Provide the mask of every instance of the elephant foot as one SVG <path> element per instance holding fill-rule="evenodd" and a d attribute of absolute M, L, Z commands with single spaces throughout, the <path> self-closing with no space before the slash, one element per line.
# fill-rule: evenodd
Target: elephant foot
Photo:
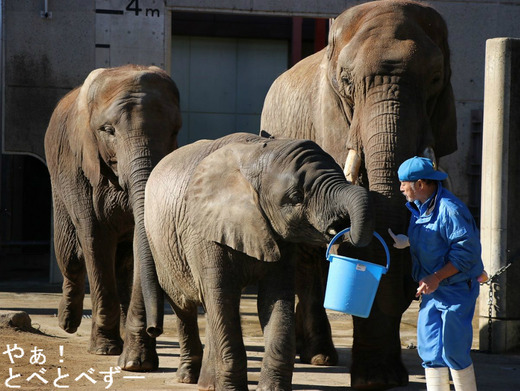
<path fill-rule="evenodd" d="M 279 379 L 275 384 L 272 380 L 265 380 L 267 381 L 260 380 L 256 389 L 258 391 L 277 391 L 292 390 L 291 380 L 289 377 L 288 381 L 285 381 L 285 379 Z"/>
<path fill-rule="evenodd" d="M 320 366 L 333 366 L 337 365 L 338 361 L 338 357 L 336 351 L 334 355 L 326 354 L 317 354 L 311 357 L 310 356 L 309 362 L 311 365 Z"/>
<path fill-rule="evenodd" d="M 108 337 L 103 335 L 100 335 L 93 330 L 92 331 L 90 337 L 90 346 L 88 352 L 92 354 L 97 354 L 101 355 L 114 356 L 120 355 L 123 350 L 123 340 L 119 337 L 119 333 L 115 336 Z"/>
<path fill-rule="evenodd" d="M 213 383 L 209 384 L 204 383 L 206 382 L 201 382 L 200 379 L 197 383 L 198 390 L 203 391 L 213 391 L 216 389 L 214 384 Z"/>
<path fill-rule="evenodd" d="M 127 371 L 138 372 L 149 372 L 154 371 L 158 369 L 158 358 L 157 354 L 150 354 L 146 355 L 135 354 L 131 355 L 125 353 L 124 349 L 118 360 L 118 366 L 122 369 Z"/>
<path fill-rule="evenodd" d="M 81 305 L 74 306 L 68 299 L 62 298 L 60 301 L 58 309 L 58 315 L 59 325 L 62 329 L 68 333 L 75 333 L 81 323 L 83 313 L 83 309 Z"/>
<path fill-rule="evenodd" d="M 145 341 L 133 339 L 126 337 L 122 352 L 118 360 L 118 366 L 122 369 L 127 371 L 144 372 L 154 371 L 158 369 L 159 363 L 158 355 L 156 349 L 155 338 L 147 337 Z"/>
<path fill-rule="evenodd" d="M 289 386 L 285 387 L 281 386 L 265 385 L 260 385 L 260 383 L 256 389 L 258 391 L 279 391 L 292 390 L 292 387 L 289 383 Z"/>
<path fill-rule="evenodd" d="M 358 390 L 385 390 L 408 385 L 408 372 L 400 360 L 396 362 L 382 362 L 379 360 L 353 363 L 351 369 L 351 388 Z"/>
<path fill-rule="evenodd" d="M 328 346 L 328 348 L 319 348 L 315 347 L 314 349 L 310 348 L 304 349 L 300 352 L 300 361 L 303 363 L 319 366 L 332 366 L 337 365 L 338 361 L 338 355 L 336 349 L 332 346 Z"/>
<path fill-rule="evenodd" d="M 208 365 L 204 366 L 204 364 L 201 369 L 201 370 L 197 384 L 199 390 L 209 391 L 217 389 L 216 388 L 216 382 L 214 368 L 208 368 Z"/>
<path fill-rule="evenodd" d="M 295 315 L 296 337 L 296 351 L 300 357 L 300 362 L 318 366 L 333 366 L 338 364 L 338 354 L 333 344 L 330 324 L 321 300 L 319 305 L 316 303 L 311 309 L 305 308 L 301 302 L 297 304 Z"/>
<path fill-rule="evenodd" d="M 123 344 L 121 339 L 109 340 L 99 338 L 94 341 L 91 341 L 90 347 L 88 351 L 92 354 L 101 355 L 121 355 L 123 348 Z"/>
<path fill-rule="evenodd" d="M 202 358 L 200 357 L 197 359 L 193 359 L 188 362 L 182 362 L 179 366 L 176 373 L 177 378 L 178 382 L 188 384 L 196 384 L 199 378 L 201 368 L 201 364 Z"/>

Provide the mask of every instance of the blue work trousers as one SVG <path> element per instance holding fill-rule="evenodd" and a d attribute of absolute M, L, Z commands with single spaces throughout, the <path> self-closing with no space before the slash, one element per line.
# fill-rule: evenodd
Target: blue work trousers
<path fill-rule="evenodd" d="M 472 364 L 470 353 L 473 337 L 472 321 L 476 302 L 480 288 L 477 280 L 473 279 L 470 283 L 465 281 L 449 285 L 440 285 L 438 289 L 431 294 L 422 294 L 417 326 L 418 352 L 423 362 L 422 366 L 426 368 L 437 367 L 447 367 L 457 370 L 465 369 Z"/>

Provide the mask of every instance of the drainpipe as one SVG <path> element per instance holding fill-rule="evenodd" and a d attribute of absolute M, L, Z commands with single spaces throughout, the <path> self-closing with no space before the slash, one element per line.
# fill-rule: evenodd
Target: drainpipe
<path fill-rule="evenodd" d="M 40 14 L 41 18 L 47 19 L 51 19 L 52 17 L 52 12 L 48 11 L 48 0 L 44 0 L 44 10 L 40 11 Z"/>

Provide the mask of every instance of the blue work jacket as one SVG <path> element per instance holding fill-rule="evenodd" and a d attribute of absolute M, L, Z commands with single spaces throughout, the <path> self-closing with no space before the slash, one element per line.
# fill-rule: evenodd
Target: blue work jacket
<path fill-rule="evenodd" d="M 465 204 L 442 186 L 441 182 L 437 182 L 438 186 L 437 190 L 427 201 L 422 204 L 417 200 L 406 204 L 412 213 L 408 233 L 413 264 L 412 273 L 413 277 L 417 282 L 442 268 L 447 262 L 451 262 L 460 272 L 442 281 L 440 285 L 446 285 L 464 281 L 469 281 L 478 277 L 484 270 L 481 258 L 481 249 L 480 236 L 474 220 Z"/>

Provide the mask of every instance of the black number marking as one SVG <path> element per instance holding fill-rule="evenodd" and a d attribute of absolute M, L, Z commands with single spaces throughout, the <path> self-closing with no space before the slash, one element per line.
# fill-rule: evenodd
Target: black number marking
<path fill-rule="evenodd" d="M 129 4 L 127 5 L 126 10 L 129 11 L 134 11 L 136 16 L 138 16 L 140 11 L 143 9 L 139 8 L 139 0 L 131 0 Z"/>
<path fill-rule="evenodd" d="M 131 0 L 129 4 L 127 5 L 126 10 L 129 11 L 134 12 L 137 17 L 141 11 L 142 13 L 143 9 L 139 7 L 139 0 Z M 154 17 L 160 17 L 160 10 L 155 8 L 146 8 L 145 11 L 145 16 Z"/>

